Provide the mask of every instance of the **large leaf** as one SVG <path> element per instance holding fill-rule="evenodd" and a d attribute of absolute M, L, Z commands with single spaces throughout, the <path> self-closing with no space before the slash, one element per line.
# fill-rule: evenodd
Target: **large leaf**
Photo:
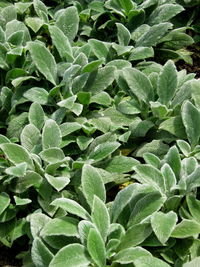
<path fill-rule="evenodd" d="M 86 254 L 84 246 L 83 246 L 79 244 L 71 244 L 69 245 L 68 245 L 59 250 L 57 254 L 56 254 L 51 262 L 50 261 L 49 267 L 61 267 L 65 266 L 70 267 L 85 267 L 89 265 L 90 264 L 90 260 L 88 258 L 87 254 Z"/>
<path fill-rule="evenodd" d="M 122 249 L 119 253 L 116 254 L 114 258 L 114 262 L 117 262 L 122 264 L 126 264 L 131 263 L 136 260 L 140 257 L 149 256 L 151 256 L 151 253 L 143 248 L 141 247 L 130 248 L 132 247 L 126 249 Z"/>
<path fill-rule="evenodd" d="M 138 259 L 134 260 L 134 266 L 137 267 L 147 267 L 151 266 L 156 267 L 170 267 L 170 265 L 163 261 L 155 257 L 152 257 L 147 256 L 143 257 L 139 257 Z"/>
<path fill-rule="evenodd" d="M 176 223 L 178 219 L 176 213 L 175 214 L 172 210 L 171 212 L 165 214 L 161 212 L 154 213 L 151 218 L 151 224 L 152 228 L 158 239 L 162 244 L 166 244 L 165 243 L 169 238 L 171 234 L 175 227 Z"/>
<path fill-rule="evenodd" d="M 179 13 L 185 9 L 180 5 L 170 4 L 165 4 L 163 5 L 161 4 L 152 12 L 148 20 L 148 24 L 151 25 L 159 24 L 160 23 L 169 21 L 171 18 L 175 16 Z"/>
<path fill-rule="evenodd" d="M 92 207 L 94 198 L 95 195 L 100 198 L 103 202 L 105 202 L 106 196 L 105 188 L 103 182 L 103 181 L 97 170 L 93 167 L 87 164 L 83 166 L 82 173 L 81 181 L 83 190 L 83 193 L 89 205 Z"/>
<path fill-rule="evenodd" d="M 183 263 L 183 267 L 198 267 L 200 264 L 200 257 L 198 257 L 196 258 L 191 261 L 184 264 Z"/>
<path fill-rule="evenodd" d="M 44 149 L 47 149 L 53 147 L 59 147 L 59 146 L 61 142 L 61 132 L 59 127 L 55 121 L 50 119 L 45 122 L 45 123 L 42 134 L 42 144 Z"/>
<path fill-rule="evenodd" d="M 198 143 L 200 135 L 200 113 L 196 107 L 189 101 L 186 101 L 182 106 L 182 120 L 186 130 L 187 136 L 189 140 L 190 143 L 193 147 Z"/>
<path fill-rule="evenodd" d="M 39 43 L 35 42 L 29 42 L 28 44 L 28 48 L 30 52 L 32 59 L 37 68 L 45 77 L 48 80 L 53 84 L 56 85 L 57 73 L 57 66 L 54 58 L 47 48 L 43 45 Z"/>
<path fill-rule="evenodd" d="M 79 204 L 73 200 L 65 198 L 58 198 L 52 202 L 52 203 L 50 204 L 63 209 L 70 213 L 75 215 L 84 219 L 89 219 L 90 217 L 90 216 L 86 210 Z"/>
<path fill-rule="evenodd" d="M 22 131 L 21 135 L 20 136 L 22 146 L 26 148 L 29 152 L 30 151 L 37 145 L 41 142 L 41 138 L 40 131 L 32 124 L 27 124 Z"/>
<path fill-rule="evenodd" d="M 94 150 L 90 153 L 89 158 L 90 159 L 94 160 L 95 162 L 98 161 L 99 161 L 105 158 L 115 151 L 120 145 L 118 142 L 105 142 L 107 143 L 100 144 L 97 146 L 96 146 Z"/>
<path fill-rule="evenodd" d="M 60 235 L 69 236 L 78 236 L 78 220 L 67 216 L 66 218 L 55 218 L 51 220 L 45 225 L 40 234 L 42 236 L 62 236 Z"/>
<path fill-rule="evenodd" d="M 106 251 L 105 246 L 103 240 L 100 235 L 100 234 L 95 228 L 91 228 L 88 235 L 87 242 L 87 248 L 90 255 L 92 259 L 96 264 L 99 267 L 104 267 L 106 263 Z"/>
<path fill-rule="evenodd" d="M 49 29 L 51 37 L 53 41 L 53 43 L 58 51 L 60 55 L 63 59 L 66 59 L 71 62 L 73 59 L 72 49 L 69 41 L 67 37 L 58 27 L 54 26 L 49 26 Z"/>
<path fill-rule="evenodd" d="M 122 236 L 121 242 L 119 246 L 118 250 L 124 249 L 136 246 L 141 243 L 152 233 L 152 229 L 149 224 L 145 223 L 146 224 L 138 224 L 131 227 L 127 230 L 123 238 Z"/>
<path fill-rule="evenodd" d="M 123 76 L 127 83 L 132 93 L 136 96 L 137 96 L 140 101 L 145 101 L 145 102 L 153 100 L 153 88 L 151 83 L 147 76 L 143 73 L 136 69 L 132 68 L 126 68 L 123 72 Z"/>
<path fill-rule="evenodd" d="M 173 237 L 177 238 L 181 238 L 181 239 L 194 236 L 199 234 L 200 232 L 200 224 L 196 222 L 191 220 L 183 219 L 175 228 L 171 235 Z"/>
<path fill-rule="evenodd" d="M 59 29 L 63 31 L 70 41 L 73 41 L 77 34 L 79 26 L 79 17 L 78 12 L 75 6 L 72 6 L 60 11 L 56 19 L 56 24 Z"/>
<path fill-rule="evenodd" d="M 34 264 L 39 267 L 44 267 L 48 265 L 51 261 L 53 257 L 53 253 L 47 248 L 40 238 L 36 237 L 33 241 L 33 242 L 31 250 L 31 256 Z"/>
<path fill-rule="evenodd" d="M 5 144 L 1 144 L 0 147 L 3 151 L 8 159 L 14 164 L 24 163 L 25 162 L 30 169 L 34 169 L 33 161 L 32 160 L 30 156 L 30 155 L 26 149 L 19 145 L 12 143 L 7 143 Z"/>
<path fill-rule="evenodd" d="M 145 219 L 150 216 L 155 212 L 159 210 L 162 206 L 163 205 L 166 198 L 161 196 L 161 194 L 157 192 L 153 192 L 148 194 L 136 202 L 135 207 L 134 207 L 130 216 L 130 218 L 128 224 L 129 227 L 135 224 L 137 224 L 144 220 Z"/>
<path fill-rule="evenodd" d="M 158 79 L 158 89 L 159 101 L 164 104 L 168 104 L 171 100 L 175 94 L 177 85 L 177 74 L 175 66 L 173 62 L 172 61 L 168 61 L 164 66 L 162 71 Z"/>
<path fill-rule="evenodd" d="M 108 212 L 108 210 L 105 204 L 96 196 L 95 195 L 94 199 L 91 216 L 92 221 L 95 225 L 99 231 L 104 241 L 106 241 L 108 232 L 109 231 L 110 223 L 110 216 Z"/>

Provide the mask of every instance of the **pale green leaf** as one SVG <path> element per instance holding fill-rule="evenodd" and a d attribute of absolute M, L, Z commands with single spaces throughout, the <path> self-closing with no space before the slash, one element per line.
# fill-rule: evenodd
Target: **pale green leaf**
<path fill-rule="evenodd" d="M 42 134 L 42 144 L 44 149 L 47 149 L 53 147 L 59 147 L 59 146 L 61 142 L 61 132 L 59 127 L 55 121 L 50 119 L 45 122 L 45 123 Z"/>

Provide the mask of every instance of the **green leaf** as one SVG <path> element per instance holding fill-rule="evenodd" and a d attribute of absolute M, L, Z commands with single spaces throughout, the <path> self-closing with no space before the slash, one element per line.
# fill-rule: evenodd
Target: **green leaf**
<path fill-rule="evenodd" d="M 39 0 L 34 0 L 33 3 L 34 8 L 37 15 L 46 22 L 48 22 L 48 12 L 47 8 L 43 2 Z"/>
<path fill-rule="evenodd" d="M 50 184 L 51 184 L 53 188 L 54 188 L 58 191 L 60 191 L 66 187 L 70 182 L 70 181 L 69 177 L 65 176 L 57 177 L 50 175 L 46 173 L 45 176 L 45 177 L 49 183 Z"/>
<path fill-rule="evenodd" d="M 172 146 L 169 150 L 167 154 L 164 159 L 165 159 L 165 161 L 169 164 L 177 178 L 179 178 L 180 173 L 181 169 L 181 158 L 179 154 L 179 152 L 176 146 Z"/>
<path fill-rule="evenodd" d="M 70 217 L 66 216 L 68 217 L 59 218 L 55 218 L 51 220 L 45 225 L 40 234 L 42 237 L 51 236 L 62 236 L 60 235 L 67 236 L 78 236 L 78 220 L 74 218 Z"/>
<path fill-rule="evenodd" d="M 87 220 L 83 220 L 79 222 L 78 227 L 78 228 L 80 239 L 83 245 L 84 244 L 86 247 L 87 243 L 87 239 L 90 229 L 95 227 L 94 224 Z"/>
<path fill-rule="evenodd" d="M 43 117 L 45 116 L 44 113 L 43 109 L 42 109 L 41 105 L 35 102 L 33 103 L 32 103 L 30 107 L 29 112 L 28 119 L 29 117 L 29 122 L 34 125 L 40 130 L 41 130 L 42 126 L 43 128 L 45 118 Z"/>
<path fill-rule="evenodd" d="M 107 164 L 106 162 L 105 170 L 106 170 L 113 173 L 117 173 L 121 174 L 122 173 L 126 173 L 134 170 L 134 167 L 139 164 L 139 161 L 138 161 L 131 157 L 127 157 L 120 155 L 122 156 L 116 156 L 109 160 Z"/>
<path fill-rule="evenodd" d="M 68 37 L 69 41 L 73 41 L 75 38 L 77 34 L 79 27 L 79 17 L 78 12 L 75 6 L 72 6 L 65 9 L 60 12 L 56 19 L 56 26 L 62 30 L 67 37 Z"/>
<path fill-rule="evenodd" d="M 177 73 L 176 68 L 173 62 L 174 61 L 169 60 L 164 66 L 162 71 L 159 76 L 158 80 L 158 84 L 157 88 L 158 92 L 159 100 L 162 104 L 166 104 L 166 105 L 171 101 L 175 94 L 177 86 Z"/>
<path fill-rule="evenodd" d="M 170 118 L 165 120 L 159 125 L 159 129 L 162 130 L 164 130 L 174 135 L 179 138 L 186 138 L 185 129 L 182 121 L 181 116 L 178 116 L 174 117 L 170 117 Z"/>
<path fill-rule="evenodd" d="M 28 48 L 30 52 L 33 62 L 36 66 L 39 71 L 44 75 L 46 79 L 52 83 L 54 85 L 56 85 L 57 75 L 57 66 L 54 58 L 47 48 L 43 45 L 39 43 L 35 42 L 29 42 L 28 44 Z"/>
<path fill-rule="evenodd" d="M 109 106 L 111 104 L 112 100 L 109 94 L 105 92 L 100 92 L 100 93 L 93 95 L 90 100 L 90 103 L 96 103 L 102 105 Z"/>
<path fill-rule="evenodd" d="M 175 227 L 178 220 L 176 213 L 175 214 L 172 210 L 168 213 L 157 212 L 151 215 L 151 224 L 152 228 L 158 239 L 164 245 L 169 238 L 171 234 Z"/>
<path fill-rule="evenodd" d="M 104 61 L 103 59 L 98 59 L 100 60 L 97 60 L 90 62 L 83 67 L 82 69 L 82 73 L 92 72 L 93 71 L 97 70 L 99 66 L 101 66 Z"/>
<path fill-rule="evenodd" d="M 37 146 L 41 142 L 41 138 L 40 131 L 32 124 L 27 124 L 22 131 L 21 135 L 20 136 L 21 143 L 23 147 L 27 149 L 28 151 L 32 151 L 36 145 Z"/>
<path fill-rule="evenodd" d="M 19 145 L 11 143 L 7 143 L 5 144 L 1 144 L 0 147 L 3 151 L 7 158 L 14 164 L 25 163 L 23 162 L 27 163 L 28 168 L 32 170 L 34 169 L 34 166 L 31 158 L 30 155 L 26 149 Z"/>
<path fill-rule="evenodd" d="M 6 173 L 10 175 L 12 175 L 18 177 L 24 176 L 26 172 L 27 166 L 28 165 L 24 162 L 22 163 L 15 165 L 17 166 L 12 166 L 6 169 Z"/>
<path fill-rule="evenodd" d="M 156 45 L 161 38 L 165 35 L 168 30 L 172 28 L 172 24 L 167 22 L 165 23 L 161 23 L 157 25 L 154 25 L 148 29 L 148 31 L 143 34 L 136 42 L 135 47 L 151 47 Z"/>
<path fill-rule="evenodd" d="M 196 258 L 189 262 L 183 264 L 183 267 L 198 267 L 200 264 L 200 257 L 196 257 Z"/>
<path fill-rule="evenodd" d="M 47 149 L 53 147 L 59 147 L 59 146 L 61 142 L 61 132 L 59 127 L 55 121 L 50 119 L 45 122 L 45 123 L 42 134 L 42 141 L 43 149 Z"/>
<path fill-rule="evenodd" d="M 117 29 L 117 33 L 118 41 L 120 45 L 128 46 L 130 39 L 131 36 L 129 31 L 124 25 L 120 23 L 116 23 Z"/>
<path fill-rule="evenodd" d="M 90 216 L 86 210 L 75 201 L 70 199 L 64 198 L 58 198 L 52 202 L 51 205 L 61 208 L 72 214 L 76 215 L 81 218 L 86 219 L 90 218 Z"/>
<path fill-rule="evenodd" d="M 164 5 L 159 5 L 151 14 L 148 20 L 148 24 L 151 25 L 159 24 L 160 23 L 169 21 L 172 18 L 184 10 L 184 9 L 181 5 L 169 4 L 162 4 Z"/>
<path fill-rule="evenodd" d="M 148 152 L 144 154 L 143 157 L 146 163 L 153 166 L 154 167 L 158 169 L 160 169 L 161 162 L 159 158 L 155 155 L 151 153 L 148 153 Z"/>
<path fill-rule="evenodd" d="M 95 161 L 96 162 L 101 160 L 107 157 L 115 151 L 120 145 L 118 142 L 105 142 L 107 143 L 100 144 L 97 146 L 95 148 L 89 155 L 89 159 L 91 159 Z"/>
<path fill-rule="evenodd" d="M 49 163 L 55 163 L 59 161 L 62 161 L 65 157 L 65 156 L 62 150 L 58 148 L 54 147 L 53 148 L 49 148 L 44 150 L 40 153 L 40 157 L 45 161 Z"/>
<path fill-rule="evenodd" d="M 93 94 L 99 93 L 109 87 L 113 82 L 115 77 L 114 76 L 115 67 L 111 66 L 106 66 L 102 68 L 97 69 L 99 70 L 97 71 L 91 72 L 86 84 L 85 83 L 84 90 L 85 91 L 90 92 Z"/>
<path fill-rule="evenodd" d="M 71 244 L 69 245 L 68 245 L 59 250 L 52 260 L 49 265 L 49 267 L 61 267 L 65 266 L 70 267 L 87 267 L 90 263 L 90 261 L 85 251 L 85 247 L 79 244 Z"/>
<path fill-rule="evenodd" d="M 154 192 L 147 194 L 143 197 L 137 201 L 133 209 L 128 222 L 128 227 L 133 226 L 131 225 L 137 224 L 141 222 L 150 216 L 155 212 L 159 210 L 165 202 L 166 198 L 162 196 L 159 192 Z"/>
<path fill-rule="evenodd" d="M 149 224 L 145 223 L 146 224 L 138 224 L 133 226 L 129 228 L 128 229 L 123 237 L 122 236 L 121 242 L 118 248 L 118 250 L 124 249 L 137 246 L 138 245 L 144 241 L 152 232 L 152 229 Z"/>
<path fill-rule="evenodd" d="M 47 215 L 40 213 L 33 213 L 32 215 L 31 213 L 29 220 L 30 218 L 30 227 L 31 233 L 34 239 L 39 236 L 41 231 L 46 224 L 51 220 Z"/>
<path fill-rule="evenodd" d="M 157 267 L 170 267 L 170 265 L 163 261 L 158 258 L 154 257 L 144 256 L 146 257 L 139 257 L 138 259 L 134 260 L 134 263 L 135 267 L 150 267 L 148 266 Z"/>
<path fill-rule="evenodd" d="M 134 247 L 136 248 L 131 248 L 123 249 L 114 256 L 114 262 L 117 262 L 121 264 L 126 264 L 131 263 L 138 259 L 138 258 L 147 256 L 151 256 L 151 253 L 145 249 L 141 247 Z"/>
<path fill-rule="evenodd" d="M 195 220 L 198 222 L 200 221 L 200 201 L 195 198 L 194 196 L 190 195 L 191 196 L 187 196 L 186 201 L 187 199 L 187 204 L 190 212 Z"/>
<path fill-rule="evenodd" d="M 169 193 L 173 188 L 176 184 L 176 177 L 172 169 L 169 165 L 170 164 L 165 163 L 162 167 L 161 169 L 162 175 L 163 173 L 165 183 L 166 191 Z"/>
<path fill-rule="evenodd" d="M 148 101 L 153 100 L 153 88 L 150 81 L 146 75 L 138 70 L 133 68 L 127 68 L 123 70 L 123 76 L 127 83 L 132 93 L 141 101 Z"/>
<path fill-rule="evenodd" d="M 110 225 L 110 216 L 107 209 L 106 205 L 96 196 L 94 196 L 94 200 L 92 210 L 91 217 L 92 221 L 99 231 L 104 242 L 106 241 Z"/>
<path fill-rule="evenodd" d="M 37 17 L 27 17 L 25 20 L 26 25 L 32 29 L 36 34 L 42 26 L 43 26 L 44 22 L 43 20 Z"/>
<path fill-rule="evenodd" d="M 64 137 L 76 131 L 81 129 L 82 128 L 81 124 L 80 124 L 76 122 L 67 122 L 62 124 L 61 123 L 60 128 L 62 136 L 63 137 Z"/>
<path fill-rule="evenodd" d="M 48 93 L 45 89 L 37 87 L 32 87 L 32 88 L 26 91 L 23 95 L 24 97 L 33 102 L 36 102 L 42 105 L 46 105 L 48 101 L 49 94 Z"/>
<path fill-rule="evenodd" d="M 82 136 L 78 136 L 76 140 L 78 145 L 81 150 L 85 150 L 93 140 L 93 139 L 92 137 L 88 137 L 81 135 Z"/>
<path fill-rule="evenodd" d="M 197 167 L 190 175 L 186 177 L 187 192 L 189 192 L 194 189 L 200 186 L 200 167 Z M 191 164 L 190 165 L 191 167 Z"/>
<path fill-rule="evenodd" d="M 89 165 L 85 164 L 83 167 L 82 172 L 81 182 L 82 184 L 82 190 L 85 197 L 89 205 L 92 207 L 95 195 L 100 198 L 104 203 L 106 199 L 106 194 L 104 185 L 102 179 L 97 170 L 93 167 Z"/>
<path fill-rule="evenodd" d="M 91 228 L 88 235 L 87 242 L 87 248 L 90 255 L 92 259 L 98 267 L 104 267 L 106 264 L 106 252 L 105 245 L 102 238 L 101 237 L 99 233 L 95 228 Z"/>
<path fill-rule="evenodd" d="M 70 62 L 73 61 L 73 55 L 71 46 L 69 40 L 65 34 L 64 34 L 62 30 L 55 26 L 49 26 L 49 30 L 53 43 L 58 51 L 61 57 L 61 58 L 65 59 Z"/>
<path fill-rule="evenodd" d="M 44 267 L 48 265 L 51 261 L 53 257 L 53 253 L 47 248 L 40 238 L 36 237 L 33 241 L 32 247 L 31 250 L 31 257 L 33 261 L 34 264 L 39 267 Z"/>
<path fill-rule="evenodd" d="M 189 156 L 190 152 L 191 152 L 191 148 L 189 144 L 187 144 L 189 143 L 183 140 L 178 140 L 177 143 L 178 146 L 181 151 L 186 157 Z"/>
<path fill-rule="evenodd" d="M 181 114 L 182 116 L 182 120 L 186 130 L 187 136 L 191 145 L 194 147 L 196 144 L 197 146 L 200 136 L 200 114 L 198 110 L 190 101 L 186 101 L 182 106 L 182 110 Z"/>
<path fill-rule="evenodd" d="M 147 164 L 142 164 L 144 165 L 137 165 L 135 168 L 135 170 L 137 174 L 135 178 L 142 183 L 152 185 L 156 187 L 159 190 L 165 191 L 165 189 L 164 178 L 162 174 L 159 170 L 152 166 Z"/>
<path fill-rule="evenodd" d="M 192 80 L 190 84 L 191 84 L 192 97 L 195 103 L 195 105 L 199 110 L 200 106 L 200 102 L 199 89 L 200 84 L 199 80 Z"/>
<path fill-rule="evenodd" d="M 147 58 L 154 57 L 154 51 L 152 47 L 137 47 L 132 50 L 131 51 L 130 55 L 128 59 L 129 61 L 142 60 Z"/>
<path fill-rule="evenodd" d="M 10 198 L 8 194 L 4 192 L 0 193 L 0 204 L 1 202 L 0 209 L 0 214 L 1 214 L 6 210 L 10 203 Z"/>
<path fill-rule="evenodd" d="M 200 224 L 196 222 L 191 220 L 184 219 L 178 224 L 177 224 L 174 230 L 171 235 L 171 237 L 179 238 L 183 239 L 184 238 L 191 237 L 200 233 Z"/>
<path fill-rule="evenodd" d="M 16 206 L 21 206 L 26 205 L 32 202 L 32 200 L 27 198 L 22 198 L 15 196 L 14 197 L 14 201 L 15 199 Z"/>
<path fill-rule="evenodd" d="M 108 57 L 109 59 L 109 54 L 110 44 L 105 42 L 100 41 L 96 39 L 89 39 L 89 41 L 88 42 L 92 50 L 92 51 L 97 58 L 101 60 L 102 59 L 104 59 L 104 61 L 107 61 Z"/>

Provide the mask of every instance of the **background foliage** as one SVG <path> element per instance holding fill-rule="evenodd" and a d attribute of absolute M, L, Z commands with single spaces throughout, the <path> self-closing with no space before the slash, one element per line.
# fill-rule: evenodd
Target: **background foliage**
<path fill-rule="evenodd" d="M 180 60 L 192 65 L 191 45 L 198 46 L 200 25 L 198 18 L 199 1 L 174 1 L 156 0 L 137 1 L 125 0 L 89 1 L 12 1 L 0 0 L 0 133 L 0 243 L 8 247 L 24 242 L 18 258 L 23 260 L 23 266 L 50 267 L 113 266 L 111 267 L 182 266 L 186 267 L 199 265 L 200 202 L 199 197 L 200 175 L 200 148 L 199 144 L 200 132 L 200 83 L 194 74 L 189 74 L 184 70 L 179 71 L 174 64 Z"/>

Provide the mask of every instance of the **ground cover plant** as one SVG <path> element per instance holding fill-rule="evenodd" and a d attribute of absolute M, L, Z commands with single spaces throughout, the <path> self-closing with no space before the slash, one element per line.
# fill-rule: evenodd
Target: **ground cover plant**
<path fill-rule="evenodd" d="M 180 59 L 187 64 L 192 64 L 191 45 L 198 46 L 198 20 L 194 11 L 198 6 L 199 2 L 153 0 L 140 1 L 122 0 L 92 1 L 12 1 L 0 0 L 0 179 L 0 247 L 19 247 L 17 256 L 21 266 L 28 267 L 69 267 L 98 266 L 127 267 L 166 266 L 187 267 L 200 265 L 200 242 L 198 236 L 200 232 L 200 202 L 199 198 L 200 176 L 200 96 L 200 81 L 195 78 L 195 73 L 189 73 L 176 67 Z M 180 23 L 180 19 L 188 7 L 193 15 L 189 23 L 188 17 Z"/>

